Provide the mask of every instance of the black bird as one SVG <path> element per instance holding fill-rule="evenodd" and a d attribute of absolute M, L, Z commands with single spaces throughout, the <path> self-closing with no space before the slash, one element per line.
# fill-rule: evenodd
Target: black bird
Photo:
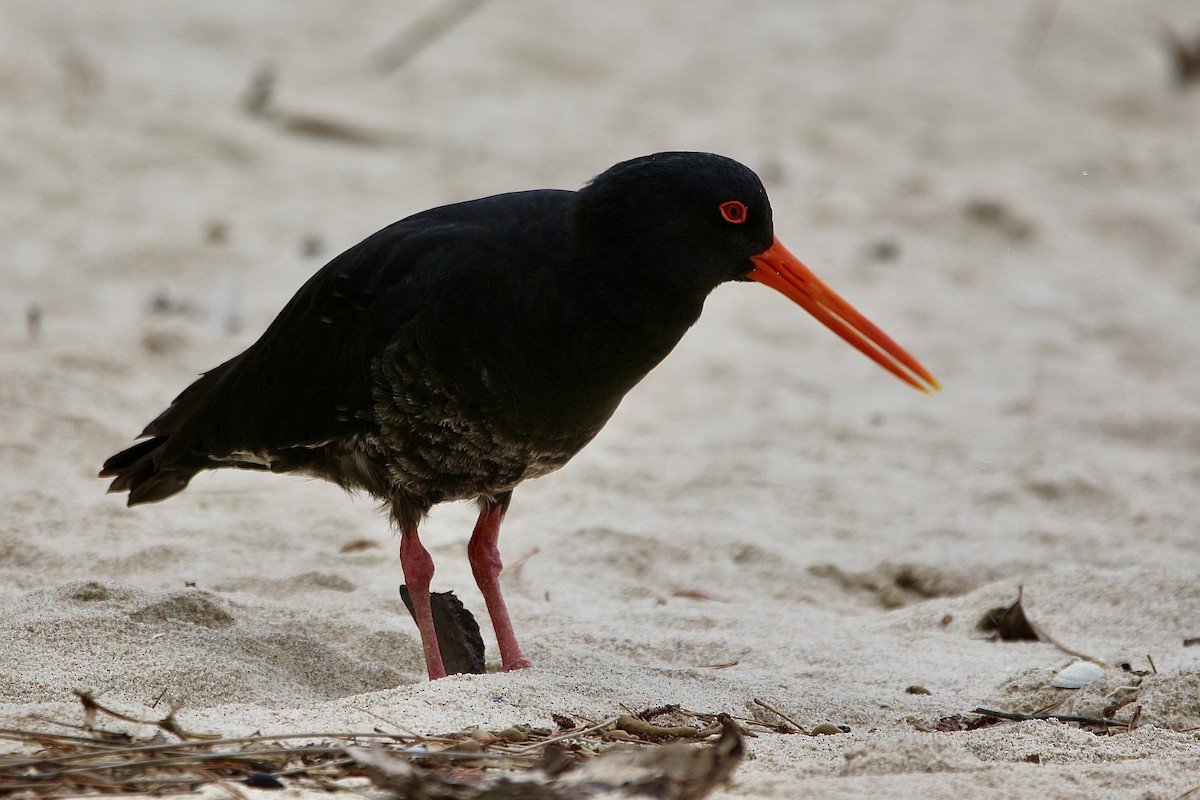
<path fill-rule="evenodd" d="M 666 356 L 700 315 L 707 294 L 723 282 L 754 280 L 778 290 L 892 373 L 924 392 L 941 388 L 926 369 L 818 279 L 775 238 L 768 195 L 752 170 L 728 158 L 706 153 L 669 152 L 632 159 L 606 170 L 579 191 L 539 190 L 504 194 L 424 211 L 390 225 L 332 260 L 302 287 L 255 344 L 196 380 L 145 428 L 139 443 L 107 459 L 100 477 L 113 477 L 109 492 L 128 492 L 128 506 L 158 501 L 180 492 L 201 471 L 228 467 L 315 475 L 350 489 L 363 489 L 386 504 L 400 533 L 400 561 L 411 594 L 430 679 L 446 675 L 428 601 L 433 562 L 418 538 L 418 525 L 436 503 L 473 499 L 482 509 L 466 552 L 495 629 L 505 671 L 530 666 L 517 644 L 501 592 L 497 534 L 516 485 L 561 467 L 600 431 L 627 392 Z"/>

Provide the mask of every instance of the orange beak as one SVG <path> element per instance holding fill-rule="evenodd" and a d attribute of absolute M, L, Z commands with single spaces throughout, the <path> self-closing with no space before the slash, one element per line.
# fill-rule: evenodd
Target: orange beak
<path fill-rule="evenodd" d="M 777 290 L 798 304 L 829 328 L 889 372 L 919 390 L 931 394 L 941 389 L 939 382 L 912 356 L 820 280 L 776 239 L 769 249 L 751 258 L 756 268 L 747 276 Z"/>

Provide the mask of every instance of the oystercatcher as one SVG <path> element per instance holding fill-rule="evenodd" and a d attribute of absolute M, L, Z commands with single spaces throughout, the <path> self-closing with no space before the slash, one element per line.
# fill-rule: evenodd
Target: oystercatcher
<path fill-rule="evenodd" d="M 515 486 L 560 468 L 599 432 L 627 392 L 666 356 L 698 317 L 708 294 L 722 282 L 754 280 L 780 291 L 898 378 L 928 393 L 941 387 L 923 366 L 826 286 L 775 238 L 767 193 L 755 173 L 736 161 L 708 153 L 668 152 L 627 160 L 608 169 L 578 191 L 540 190 L 504 194 L 427 210 L 390 225 L 332 260 L 302 287 L 258 340 L 242 353 L 202 375 L 143 430 L 140 442 L 108 459 L 99 475 L 113 478 L 110 492 L 128 492 L 128 506 L 158 501 L 179 493 L 201 471 L 228 467 L 319 476 L 350 490 L 364 490 L 384 503 L 400 533 L 400 559 L 415 611 L 430 679 L 446 675 L 428 601 L 434 564 L 418 537 L 418 525 L 436 503 L 473 499 L 481 510 L 466 552 L 492 621 L 505 671 L 530 666 L 517 643 L 500 589 L 499 530 Z"/>

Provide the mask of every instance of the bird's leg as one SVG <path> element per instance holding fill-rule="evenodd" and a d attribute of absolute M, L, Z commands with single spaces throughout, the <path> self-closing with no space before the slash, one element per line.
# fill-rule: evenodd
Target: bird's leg
<path fill-rule="evenodd" d="M 497 544 L 501 524 L 511 498 L 511 492 L 507 492 L 494 500 L 485 502 L 468 545 L 468 556 L 476 582 L 483 596 L 494 627 L 504 671 L 528 668 L 532 665 L 522 654 L 516 639 L 502 594 L 499 582 L 502 565 Z"/>
<path fill-rule="evenodd" d="M 412 603 L 422 642 L 429 680 L 446 677 L 447 673 L 444 667 L 433 619 L 429 590 L 434 570 L 434 563 L 429 553 L 419 540 L 417 528 L 413 527 L 401 530 L 400 557 L 402 569 Z"/>

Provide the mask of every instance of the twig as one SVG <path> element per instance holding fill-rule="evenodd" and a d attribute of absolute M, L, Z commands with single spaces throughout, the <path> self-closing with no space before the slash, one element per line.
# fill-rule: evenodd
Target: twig
<path fill-rule="evenodd" d="M 739 723 L 742 735 L 751 738 L 757 738 L 758 734 L 749 728 L 759 728 L 774 733 L 782 733 L 791 734 L 790 724 L 781 723 L 768 723 L 762 720 L 730 715 L 730 719 Z M 717 723 L 717 715 L 693 711 L 682 708 L 678 709 L 680 713 L 692 716 L 712 724 Z"/>
<path fill-rule="evenodd" d="M 7 768 L 59 764 L 105 756 L 141 755 L 158 752 L 183 751 L 221 746 L 299 739 L 351 740 L 361 738 L 384 738 L 394 741 L 403 741 L 391 734 L 377 733 L 302 733 L 273 736 L 259 735 L 225 739 L 151 744 L 109 748 L 95 752 L 75 753 L 49 758 L 32 758 L 22 761 L 0 762 L 0 766 Z M 22 741 L 42 738 L 40 733 L 10 729 L 0 729 L 0 737 Z M 74 744 L 82 738 L 51 735 L 69 741 Z M 286 750 L 280 747 L 280 752 L 298 752 L 298 750 Z"/>
<path fill-rule="evenodd" d="M 576 762 L 595 753 L 595 747 L 622 718 L 617 717 L 517 747 L 505 742 L 488 742 L 483 750 L 464 733 L 433 737 L 415 736 L 405 737 L 384 731 L 349 733 L 320 732 L 168 742 L 140 740 L 114 746 L 111 739 L 118 734 L 92 727 L 92 740 L 68 734 L 49 734 L 0 728 L 0 739 L 14 739 L 41 750 L 41 757 L 0 756 L 0 795 L 25 789 L 40 797 L 125 793 L 156 794 L 180 792 L 201 784 L 214 784 L 232 800 L 246 800 L 237 783 L 257 774 L 327 784 L 330 776 L 358 774 L 359 759 L 349 755 L 348 748 L 360 746 L 412 760 L 415 766 L 436 770 L 509 770 L 530 768 L 540 751 L 556 742 L 588 736 L 587 742 L 571 747 Z M 669 712 L 677 706 L 662 706 L 631 714 L 624 723 L 644 727 L 642 732 L 655 741 L 705 738 L 716 731 L 701 725 L 715 718 L 718 725 L 733 724 L 728 716 L 679 711 L 697 721 L 697 726 L 660 727 L 642 721 L 648 715 Z M 85 712 L 93 726 L 99 714 L 111 712 L 93 701 L 85 703 Z M 281 743 L 289 739 L 322 739 L 320 743 L 302 742 L 292 748 Z M 141 721 L 124 714 L 111 713 L 115 719 Z M 451 746 L 441 751 L 426 748 L 443 742 Z M 631 743 L 652 746 L 652 741 L 630 738 Z M 766 723 L 749 721 L 766 729 Z M 547 736 L 537 731 L 532 737 Z"/>
<path fill-rule="evenodd" d="M 376 51 L 372 59 L 378 71 L 386 73 L 396 71 L 449 32 L 485 4 L 486 0 L 446 0 L 431 11 L 408 26 L 393 40 Z"/>
<path fill-rule="evenodd" d="M 46 732 L 38 732 L 16 729 L 6 729 L 0 728 L 0 739 L 9 739 L 19 742 L 37 741 L 44 743 L 65 743 L 77 747 L 92 747 L 100 751 L 109 751 L 115 749 L 121 749 L 129 745 L 113 742 L 109 742 L 91 737 L 78 736 L 66 734 L 58 734 Z"/>
<path fill-rule="evenodd" d="M 619 717 L 612 718 L 588 727 L 549 738 L 542 741 L 516 748 L 510 752 L 517 754 L 523 754 L 544 748 L 548 745 L 558 742 L 579 737 L 591 733 L 599 731 L 616 723 Z"/>
<path fill-rule="evenodd" d="M 1006 712 L 976 707 L 972 713 L 1014 721 L 1049 720 L 1064 722 L 1072 722 L 1107 727 L 1118 727 L 1129 728 L 1129 723 L 1116 720 L 1111 720 L 1082 716 L 1054 714 L 1024 714 L 1012 712 Z"/>
<path fill-rule="evenodd" d="M 502 575 L 510 581 L 519 581 L 522 568 L 533 557 L 540 553 L 540 548 L 534 547 L 516 559 L 512 564 L 505 567 Z"/>
<path fill-rule="evenodd" d="M 1089 661 L 1101 667 L 1106 669 L 1112 666 L 1102 660 L 1070 648 L 1063 644 L 1046 632 L 1042 626 L 1029 620 L 1030 625 L 1038 636 L 1044 641 L 1052 645 L 1066 654 L 1085 661 Z"/>
<path fill-rule="evenodd" d="M 806 733 L 805 729 L 789 716 L 766 702 L 758 698 L 753 698 L 753 702 L 761 707 L 783 719 L 795 728 L 799 733 Z"/>
<path fill-rule="evenodd" d="M 351 706 L 359 711 L 375 718 L 401 731 L 407 736 L 414 738 L 419 738 L 417 734 L 393 721 L 367 709 L 356 706 Z"/>
<path fill-rule="evenodd" d="M 179 765 L 215 761 L 237 761 L 270 756 L 321 755 L 332 755 L 345 753 L 345 746 L 314 746 L 312 747 L 280 748 L 202 753 L 190 753 L 153 759 L 133 761 L 123 760 L 118 762 L 79 766 L 60 770 L 56 774 L 65 774 L 119 769 L 135 765 L 140 768 Z M 508 757 L 501 754 L 474 752 L 437 751 L 410 748 L 402 750 L 387 750 L 390 754 L 398 756 L 414 756 L 422 758 L 451 758 L 488 760 Z"/>
<path fill-rule="evenodd" d="M 72 692 L 79 698 L 84 708 L 85 720 L 85 728 L 92 726 L 94 718 L 96 712 L 100 712 L 117 719 L 134 724 L 155 726 L 164 731 L 186 740 L 197 739 L 210 739 L 221 738 L 215 735 L 194 733 L 186 731 L 179 726 L 175 719 L 175 715 L 182 706 L 182 702 L 173 702 L 167 715 L 160 720 L 145 720 L 130 716 L 105 707 L 95 699 L 91 692 L 76 689 Z"/>
<path fill-rule="evenodd" d="M 1042 716 L 1050 713 L 1050 712 L 1066 703 L 1068 695 L 1064 693 L 1059 693 L 1059 697 L 1049 704 L 1037 709 L 1031 713 L 1035 716 Z"/>
<path fill-rule="evenodd" d="M 658 741 L 681 739 L 696 739 L 703 735 L 700 729 L 693 726 L 661 726 L 632 715 L 622 715 L 617 719 L 616 728 L 643 740 Z"/>

